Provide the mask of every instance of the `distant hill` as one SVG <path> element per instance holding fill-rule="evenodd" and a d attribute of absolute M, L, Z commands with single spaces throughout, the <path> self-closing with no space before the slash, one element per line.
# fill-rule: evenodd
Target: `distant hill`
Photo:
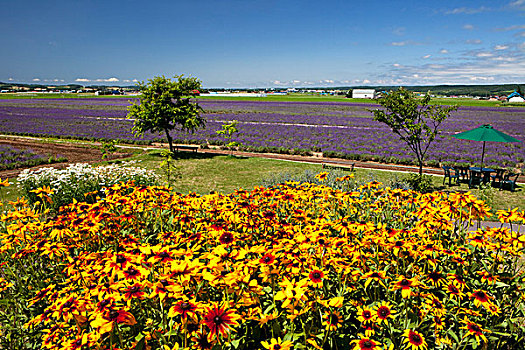
<path fill-rule="evenodd" d="M 521 91 L 525 91 L 525 84 L 494 84 L 492 85 L 430 85 L 404 86 L 405 89 L 416 92 L 431 92 L 432 94 L 446 96 L 470 96 L 483 97 L 507 95 L 516 90 Z M 33 90 L 42 91 L 113 91 L 117 90 L 122 91 L 137 91 L 137 86 L 124 86 L 112 85 L 114 86 L 95 85 L 85 86 L 77 84 L 59 85 L 26 84 L 18 83 L 10 83 L 0 82 L 0 90 L 7 91 L 29 91 Z M 347 91 L 353 89 L 374 89 L 377 91 L 383 91 L 396 90 L 400 86 L 345 86 L 341 87 L 307 87 L 297 88 L 298 90 L 317 89 Z M 257 89 L 249 88 L 245 89 L 239 88 L 225 90 L 244 90 L 255 91 L 270 90 L 263 88 Z M 208 89 L 211 91 L 224 90 L 226 89 Z M 279 87 L 272 90 L 281 90 Z M 281 89 L 286 90 L 286 87 Z"/>

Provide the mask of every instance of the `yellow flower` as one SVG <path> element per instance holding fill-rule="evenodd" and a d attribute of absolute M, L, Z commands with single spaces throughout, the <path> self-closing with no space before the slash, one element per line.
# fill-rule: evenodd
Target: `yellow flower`
<path fill-rule="evenodd" d="M 414 350 L 427 349 L 428 345 L 425 339 L 421 334 L 416 331 L 410 329 L 406 329 L 403 334 L 405 338 L 402 343 L 406 343 L 406 347 L 412 350 Z"/>
<path fill-rule="evenodd" d="M 265 349 L 272 350 L 287 350 L 291 349 L 293 345 L 292 342 L 288 341 L 282 341 L 280 337 L 276 338 L 278 339 L 273 338 L 269 341 L 271 342 L 262 341 L 261 343 Z"/>
<path fill-rule="evenodd" d="M 318 180 L 322 182 L 324 182 L 326 179 L 329 173 L 327 172 L 322 172 L 318 174 L 314 177 Z"/>

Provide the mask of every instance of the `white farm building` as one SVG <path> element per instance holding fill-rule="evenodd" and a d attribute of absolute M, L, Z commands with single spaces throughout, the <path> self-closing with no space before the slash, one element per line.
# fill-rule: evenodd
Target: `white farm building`
<path fill-rule="evenodd" d="M 517 92 L 515 91 L 507 97 L 507 101 L 510 102 L 525 102 L 525 99 Z"/>
<path fill-rule="evenodd" d="M 361 98 L 374 99 L 376 93 L 374 89 L 355 89 L 353 90 L 352 91 L 352 98 Z"/>

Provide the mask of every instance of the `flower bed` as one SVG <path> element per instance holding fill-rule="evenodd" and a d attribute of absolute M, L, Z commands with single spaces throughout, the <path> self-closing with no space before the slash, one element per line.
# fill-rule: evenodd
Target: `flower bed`
<path fill-rule="evenodd" d="M 259 186 L 251 191 L 239 190 L 230 194 L 174 194 L 164 187 L 113 185 L 99 203 L 74 203 L 52 218 L 34 211 L 20 200 L 17 209 L 3 214 L 0 235 L 0 297 L 5 306 L 0 311 L 1 348 L 20 348 L 21 344 L 64 349 L 212 349 L 297 349 L 462 348 L 471 349 L 488 344 L 488 348 L 518 348 L 524 340 L 525 277 L 518 261 L 525 249 L 525 236 L 504 227 L 467 232 L 469 221 L 488 217 L 488 208 L 469 194 L 419 194 L 410 191 L 378 188 L 379 183 L 371 182 L 351 192 L 342 192 L 325 186 L 292 182 L 267 188 Z M 499 211 L 498 215 L 503 222 L 525 223 L 525 213 Z"/>
<path fill-rule="evenodd" d="M 138 167 L 129 166 L 130 161 L 125 163 L 94 167 L 86 163 L 71 164 L 66 169 L 42 168 L 35 170 L 26 169 L 21 172 L 17 179 L 20 192 L 28 199 L 30 204 L 41 203 L 47 207 L 56 210 L 62 206 L 77 201 L 87 201 L 92 202 L 105 195 L 105 189 L 121 182 L 133 181 L 137 185 L 155 185 L 159 184 L 159 178 L 153 171 Z M 42 193 L 47 193 L 44 201 Z M 45 189 L 40 191 L 37 189 Z"/>
<path fill-rule="evenodd" d="M 64 158 L 47 157 L 43 155 L 34 153 L 29 150 L 23 150 L 7 145 L 0 145 L 0 170 L 5 170 L 38 165 L 43 164 L 47 164 L 55 162 L 64 161 Z"/>

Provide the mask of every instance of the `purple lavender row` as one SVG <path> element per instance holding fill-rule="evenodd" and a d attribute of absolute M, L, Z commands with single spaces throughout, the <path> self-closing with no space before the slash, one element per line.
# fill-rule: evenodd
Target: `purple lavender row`
<path fill-rule="evenodd" d="M 254 112 L 249 108 L 255 104 L 245 101 L 234 101 L 239 109 L 244 102 L 246 109 L 242 111 L 207 115 L 209 120 L 207 128 L 191 135 L 174 132 L 173 136 L 179 142 L 220 144 L 224 142 L 215 134 L 224 120 L 241 119 L 239 141 L 248 149 L 264 151 L 278 151 L 294 149 L 321 151 L 328 155 L 354 157 L 391 161 L 396 159 L 410 161 L 414 158 L 406 149 L 405 145 L 397 139 L 386 126 L 373 121 L 371 117 L 336 116 L 333 112 L 342 109 L 341 104 L 325 106 L 324 104 L 300 103 L 301 115 L 276 112 L 272 113 Z M 79 106 L 78 110 L 59 108 L 17 108 L 0 105 L 0 131 L 19 134 L 44 135 L 60 137 L 74 137 L 92 139 L 116 139 L 137 142 L 141 142 L 131 133 L 132 121 L 116 119 L 125 116 L 125 105 L 119 113 L 111 110 L 101 117 L 99 112 L 88 112 Z M 461 109 L 443 124 L 444 133 L 438 138 L 429 153 L 428 159 L 436 161 L 469 162 L 479 162 L 480 143 L 451 139 L 450 133 L 467 130 L 480 124 L 489 122 L 502 130 L 515 135 L 523 134 L 525 109 L 505 113 L 468 108 Z M 523 143 L 515 144 L 488 143 L 486 154 L 487 164 L 505 166 L 523 163 L 525 157 Z M 143 141 L 163 140 L 163 136 L 148 134 Z M 257 102 L 258 109 L 262 105 L 267 110 L 273 103 Z M 363 108 L 360 113 L 370 113 L 363 107 L 353 105 L 354 110 Z M 224 109 L 231 101 L 226 101 L 220 109 Z M 294 125 L 290 121 L 308 125 Z M 211 101 L 218 105 L 217 101 Z"/>
<path fill-rule="evenodd" d="M 23 150 L 7 145 L 0 145 L 0 169 L 10 168 L 13 165 L 21 163 L 25 163 L 36 160 L 40 160 L 45 158 L 45 156 L 38 154 L 34 153 L 29 150 Z"/>

